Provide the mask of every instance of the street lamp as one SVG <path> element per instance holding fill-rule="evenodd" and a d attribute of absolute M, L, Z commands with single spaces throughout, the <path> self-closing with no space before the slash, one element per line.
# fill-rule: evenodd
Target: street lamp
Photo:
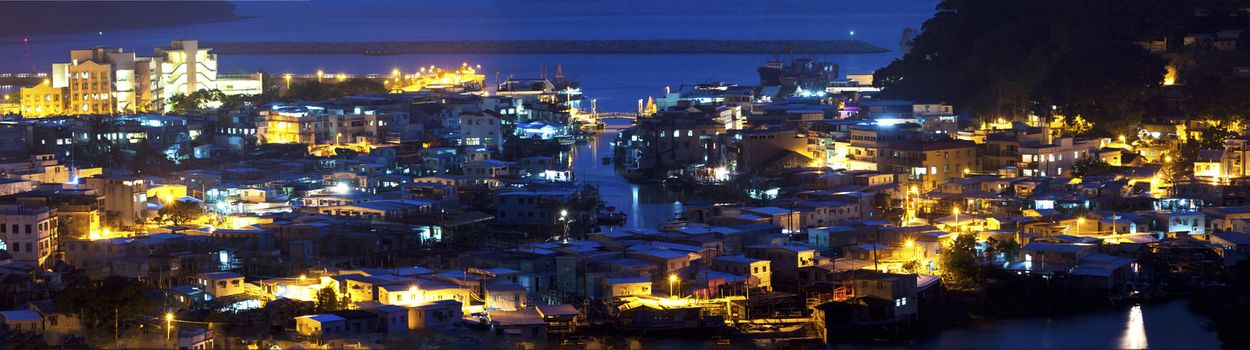
<path fill-rule="evenodd" d="M 956 230 L 960 230 L 959 219 L 960 209 L 956 207 L 952 209 L 955 221 L 955 226 Z"/>
<path fill-rule="evenodd" d="M 675 298 L 674 290 L 675 290 L 674 286 L 679 280 L 677 275 L 675 274 L 670 274 L 668 278 L 670 286 L 670 296 L 671 298 Z"/>
<path fill-rule="evenodd" d="M 916 245 L 914 240 L 912 239 L 907 239 L 904 243 L 905 247 L 910 248 L 912 256 L 912 260 L 917 262 L 916 270 L 918 271 L 919 270 L 918 263 L 919 260 L 916 253 L 915 248 Z"/>
<path fill-rule="evenodd" d="M 286 88 L 289 90 L 292 77 L 292 75 L 288 73 L 289 74 L 284 74 L 284 79 L 286 84 Z"/>
<path fill-rule="evenodd" d="M 166 326 L 166 330 L 167 340 L 171 339 L 171 335 L 172 323 L 174 319 L 174 314 L 171 312 L 167 312 L 164 317 L 165 320 L 167 324 Z"/>

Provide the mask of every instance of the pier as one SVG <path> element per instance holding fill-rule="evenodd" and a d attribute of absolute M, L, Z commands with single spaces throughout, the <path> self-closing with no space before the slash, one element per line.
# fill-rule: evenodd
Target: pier
<path fill-rule="evenodd" d="M 478 41 L 394 41 L 372 42 L 297 42 L 285 41 L 245 42 L 208 42 L 206 46 L 215 48 L 215 52 L 221 54 L 362 54 L 373 55 L 473 53 L 478 54 L 501 53 L 567 53 L 590 54 L 609 53 L 626 54 L 685 53 L 797 53 L 850 54 L 881 53 L 889 50 L 858 40 L 482 40 Z"/>

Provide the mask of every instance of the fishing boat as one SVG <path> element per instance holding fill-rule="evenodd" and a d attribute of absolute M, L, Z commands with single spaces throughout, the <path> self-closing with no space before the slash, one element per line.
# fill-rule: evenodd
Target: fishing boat
<path fill-rule="evenodd" d="M 790 336 L 802 331 L 804 324 L 798 324 L 781 325 L 759 324 L 746 324 L 739 327 L 739 331 L 748 336 L 755 337 L 775 337 Z"/>
<path fill-rule="evenodd" d="M 660 229 L 662 231 L 672 231 L 681 229 L 686 227 L 688 223 L 686 219 L 682 217 L 678 217 L 670 220 L 661 226 Z"/>
<path fill-rule="evenodd" d="M 609 207 L 605 210 L 598 213 L 597 219 L 600 224 L 609 225 L 622 225 L 626 223 L 627 219 L 627 215 L 621 211 L 612 212 L 616 208 Z"/>

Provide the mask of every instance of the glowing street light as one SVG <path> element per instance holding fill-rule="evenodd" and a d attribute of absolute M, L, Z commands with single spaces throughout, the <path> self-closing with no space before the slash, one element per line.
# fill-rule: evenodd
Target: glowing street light
<path fill-rule="evenodd" d="M 324 75 L 324 71 L 319 69 L 316 72 L 317 79 L 319 83 L 322 82 L 322 79 Z"/>
<path fill-rule="evenodd" d="M 283 78 L 284 78 L 286 85 L 286 87 L 289 91 L 292 77 L 292 75 L 288 73 L 289 74 L 284 74 Z"/>
<path fill-rule="evenodd" d="M 172 325 L 174 318 L 174 314 L 171 312 L 167 312 L 164 316 L 164 318 L 166 322 L 166 330 L 167 339 L 168 341 L 171 337 L 171 333 Z"/>
<path fill-rule="evenodd" d="M 1084 226 L 1085 220 L 1085 218 L 1083 217 L 1079 217 L 1077 220 L 1077 225 L 1076 232 L 1075 234 L 1079 236 L 1080 234 L 1080 229 L 1083 224 Z"/>
<path fill-rule="evenodd" d="M 918 261 L 918 254 L 916 254 L 916 248 L 915 250 L 916 245 L 914 240 L 912 239 L 907 239 L 904 243 L 904 247 L 911 249 L 912 260 L 914 260 Z M 917 268 L 918 270 L 918 265 Z"/>
<path fill-rule="evenodd" d="M 668 279 L 670 286 L 670 297 L 675 298 L 674 290 L 675 290 L 674 286 L 679 280 L 678 276 L 675 274 L 670 274 L 668 278 Z"/>
<path fill-rule="evenodd" d="M 960 230 L 959 219 L 960 209 L 956 207 L 952 209 L 952 212 L 954 216 L 955 222 L 955 226 L 956 230 Z"/>
<path fill-rule="evenodd" d="M 391 74 L 392 72 L 392 76 L 398 77 L 401 74 L 399 69 L 397 68 L 393 68 Z"/>

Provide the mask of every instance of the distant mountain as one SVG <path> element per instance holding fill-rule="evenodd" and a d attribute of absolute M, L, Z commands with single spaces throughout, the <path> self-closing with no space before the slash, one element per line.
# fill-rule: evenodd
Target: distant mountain
<path fill-rule="evenodd" d="M 0 36 L 11 36 L 100 31 L 122 29 L 180 25 L 233 20 L 239 18 L 235 13 L 235 5 L 225 1 L 5 1 L 0 3 L 0 18 Z"/>

